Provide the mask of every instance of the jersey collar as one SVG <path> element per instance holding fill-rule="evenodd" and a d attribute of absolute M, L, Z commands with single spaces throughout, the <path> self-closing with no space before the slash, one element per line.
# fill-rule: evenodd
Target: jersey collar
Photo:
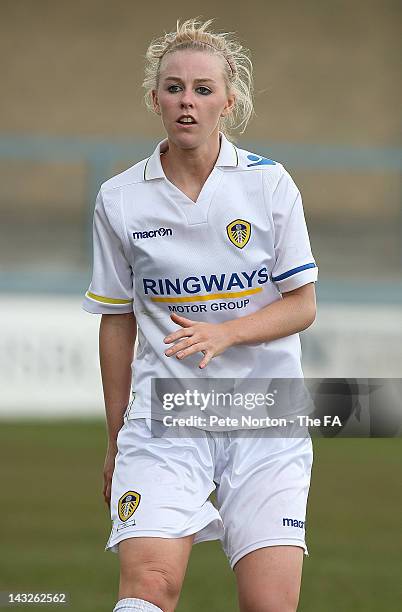
<path fill-rule="evenodd" d="M 165 177 L 160 158 L 161 153 L 167 150 L 168 146 L 168 140 L 166 139 L 158 143 L 158 144 L 153 153 L 148 159 L 144 168 L 144 180 L 148 180 Z M 234 144 L 229 141 L 222 132 L 219 131 L 221 143 L 219 155 L 216 162 L 215 167 L 229 166 L 230 167 L 237 167 L 239 162 L 237 150 Z"/>

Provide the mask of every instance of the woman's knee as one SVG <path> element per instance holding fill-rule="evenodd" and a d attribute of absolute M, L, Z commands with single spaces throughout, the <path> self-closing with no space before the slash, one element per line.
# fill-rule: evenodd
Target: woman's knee
<path fill-rule="evenodd" d="M 152 603 L 160 608 L 165 612 L 173 610 L 179 598 L 182 582 L 181 578 L 175 571 L 170 568 L 163 567 L 157 562 L 152 561 L 146 562 L 142 561 L 137 567 L 127 568 L 120 573 L 120 583 L 119 598 L 132 597 L 143 599 Z"/>
<path fill-rule="evenodd" d="M 237 580 L 239 603 L 241 612 L 296 612 L 298 605 L 300 591 L 303 556 L 303 551 L 301 547 L 291 546 L 274 546 L 272 547 L 264 547 L 250 553 L 238 561 L 234 568 Z"/>
<path fill-rule="evenodd" d="M 188 536 L 183 538 L 173 539 L 145 538 L 130 538 L 121 542 L 119 546 L 120 568 L 120 578 L 119 599 L 133 597 L 149 601 L 160 608 L 165 612 L 173 611 L 180 595 L 181 589 L 194 536 Z"/>

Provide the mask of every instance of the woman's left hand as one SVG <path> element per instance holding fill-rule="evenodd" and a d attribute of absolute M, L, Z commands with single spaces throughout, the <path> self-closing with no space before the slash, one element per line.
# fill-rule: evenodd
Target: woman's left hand
<path fill-rule="evenodd" d="M 199 364 L 199 368 L 205 368 L 212 358 L 222 353 L 232 345 L 232 340 L 227 326 L 223 323 L 211 323 L 194 321 L 172 312 L 171 319 L 183 328 L 170 334 L 164 338 L 164 343 L 169 343 L 176 342 L 176 344 L 165 351 L 165 355 L 169 357 L 176 355 L 176 358 L 181 359 L 200 351 L 204 353 L 204 357 Z"/>

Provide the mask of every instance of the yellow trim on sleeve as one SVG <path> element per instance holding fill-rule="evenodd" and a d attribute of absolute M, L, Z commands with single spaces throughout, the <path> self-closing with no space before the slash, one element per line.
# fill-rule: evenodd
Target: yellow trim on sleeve
<path fill-rule="evenodd" d="M 166 302 L 170 303 L 189 302 L 208 301 L 216 299 L 229 298 L 240 298 L 245 296 L 254 294 L 258 293 L 262 291 L 262 287 L 258 287 L 244 291 L 232 292 L 218 293 L 206 295 L 192 295 L 184 297 L 151 297 L 151 301 L 156 302 Z"/>
<path fill-rule="evenodd" d="M 111 298 L 97 295 L 89 291 L 87 293 L 87 297 L 88 297 L 99 302 L 102 302 L 108 304 L 116 304 L 120 305 L 125 304 L 129 304 L 133 302 L 133 299 L 125 299 Z"/>

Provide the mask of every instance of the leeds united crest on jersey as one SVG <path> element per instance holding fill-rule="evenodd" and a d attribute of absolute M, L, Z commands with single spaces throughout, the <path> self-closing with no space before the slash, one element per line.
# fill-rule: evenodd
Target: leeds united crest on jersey
<path fill-rule="evenodd" d="M 242 219 L 236 219 L 227 225 L 226 230 L 227 230 L 227 234 L 231 242 L 237 247 L 241 249 L 247 244 L 250 238 L 251 232 L 251 225 L 249 222 Z"/>

